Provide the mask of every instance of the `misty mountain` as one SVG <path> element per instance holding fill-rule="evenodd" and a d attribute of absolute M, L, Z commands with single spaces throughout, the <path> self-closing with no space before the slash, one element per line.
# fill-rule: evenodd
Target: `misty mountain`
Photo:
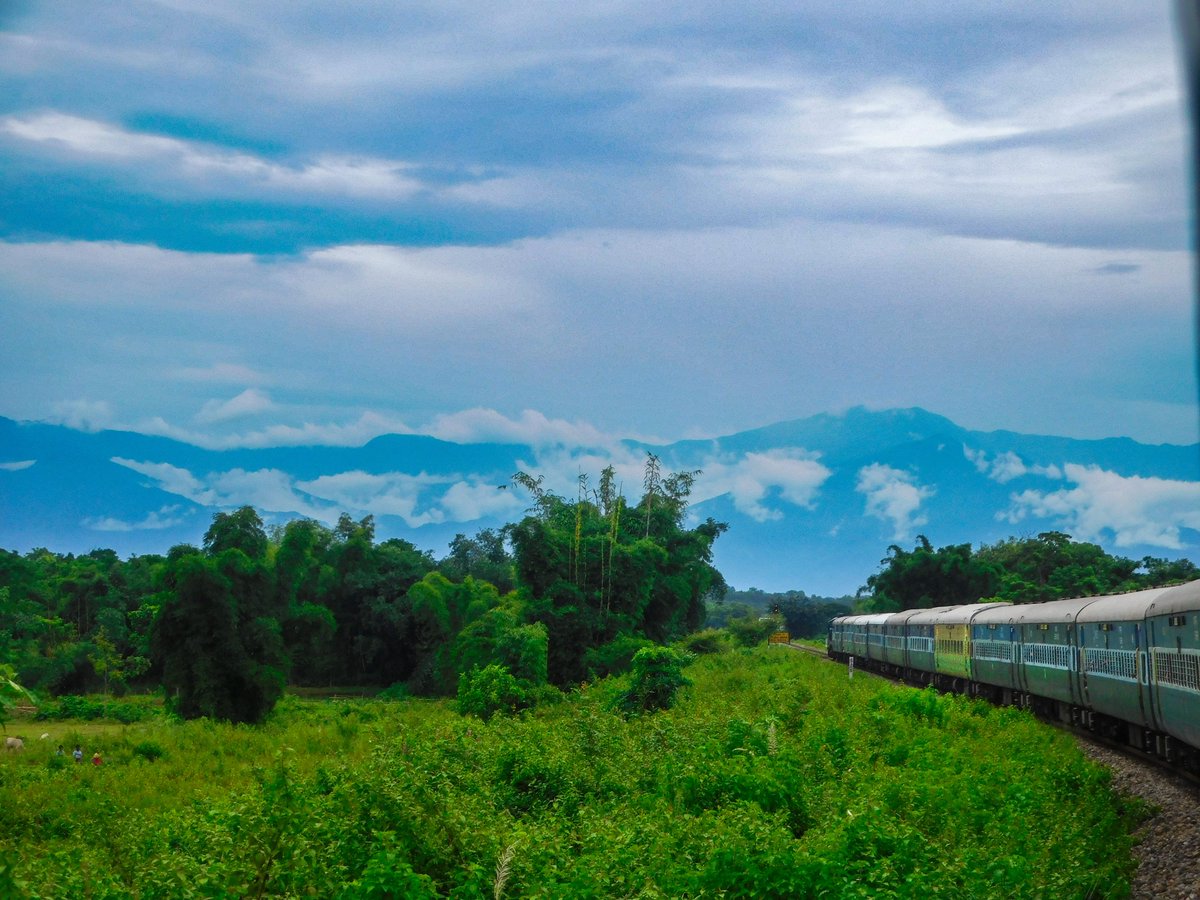
<path fill-rule="evenodd" d="M 544 475 L 549 489 L 574 498 L 580 473 L 596 477 L 611 461 L 627 496 L 637 499 L 646 452 L 658 454 L 667 470 L 699 470 L 690 515 L 724 520 L 732 527 L 716 544 L 717 564 L 733 586 L 836 595 L 854 591 L 873 572 L 893 542 L 909 548 L 919 532 L 936 544 L 983 543 L 1056 529 L 1128 557 L 1200 558 L 1200 446 L 1145 445 L 1126 438 L 1091 440 L 968 430 L 923 409 L 873 411 L 857 408 L 840 415 L 819 415 L 708 440 L 688 440 L 661 446 L 626 441 L 607 447 L 534 446 L 493 443 L 458 444 L 418 435 L 385 435 L 356 448 L 330 446 L 211 450 L 161 437 L 114 431 L 84 432 L 61 426 L 0 419 L 0 547 L 23 552 L 39 546 L 66 553 L 110 546 L 121 554 L 163 552 L 178 542 L 198 543 L 215 511 L 251 503 L 270 524 L 303 515 L 333 522 L 341 512 L 376 516 L 378 538 L 403 537 L 441 557 L 453 536 L 519 519 L 531 500 L 509 482 L 515 470 Z"/>

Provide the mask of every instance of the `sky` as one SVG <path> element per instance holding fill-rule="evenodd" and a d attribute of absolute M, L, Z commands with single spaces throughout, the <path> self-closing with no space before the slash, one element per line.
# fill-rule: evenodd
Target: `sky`
<path fill-rule="evenodd" d="M 249 2 L 245 0 L 131 0 L 101 4 L 0 0 L 0 416 L 164 435 L 209 447 L 361 443 L 377 434 L 415 432 L 451 439 L 595 444 L 616 436 L 666 441 L 723 434 L 853 406 L 928 408 L 969 428 L 1184 444 L 1198 441 L 1185 112 L 1169 5 L 1114 2 L 714 2 Z"/>

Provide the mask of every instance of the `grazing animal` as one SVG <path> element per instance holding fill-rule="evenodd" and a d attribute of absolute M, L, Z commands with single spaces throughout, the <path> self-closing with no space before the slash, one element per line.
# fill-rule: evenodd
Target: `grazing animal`
<path fill-rule="evenodd" d="M 40 740 L 45 740 L 49 739 L 49 733 L 44 733 L 40 736 Z"/>
<path fill-rule="evenodd" d="M 20 738 L 8 736 L 5 740 L 6 749 L 10 751 L 21 751 L 24 747 L 24 741 Z"/>

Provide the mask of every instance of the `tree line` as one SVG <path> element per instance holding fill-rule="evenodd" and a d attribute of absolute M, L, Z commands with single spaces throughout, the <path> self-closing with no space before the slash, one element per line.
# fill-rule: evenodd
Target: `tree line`
<path fill-rule="evenodd" d="M 269 530 L 252 506 L 215 514 L 200 546 L 178 545 L 165 554 L 120 558 L 109 549 L 77 556 L 40 549 L 24 555 L 0 550 L 0 655 L 25 687 L 53 694 L 162 686 L 179 714 L 261 722 L 285 686 L 378 686 L 429 696 L 453 695 L 463 675 L 497 664 L 526 686 L 568 685 L 627 666 L 637 648 L 678 638 L 703 624 L 707 600 L 722 598 L 727 586 L 712 562 L 712 544 L 727 526 L 709 519 L 689 529 L 684 521 L 695 472 L 664 473 L 657 457 L 648 453 L 640 501 L 633 505 L 618 488 L 613 468 L 604 469 L 595 488 L 581 475 L 574 499 L 545 490 L 542 479 L 517 472 L 511 488 L 528 490 L 533 506 L 517 524 L 456 537 L 442 560 L 400 538 L 376 542 L 373 519 L 342 515 L 334 527 L 303 518 Z"/>
<path fill-rule="evenodd" d="M 935 549 L 925 535 L 919 535 L 912 551 L 892 544 L 878 570 L 859 591 L 856 607 L 860 612 L 885 612 L 987 601 L 1004 601 L 1020 604 L 1141 590 L 1200 578 L 1200 569 L 1188 559 L 1170 560 L 1148 556 L 1137 560 L 1109 554 L 1096 544 L 1075 541 L 1065 533 L 1050 530 L 1034 537 L 1010 538 L 973 550 L 970 544 L 951 545 Z"/>

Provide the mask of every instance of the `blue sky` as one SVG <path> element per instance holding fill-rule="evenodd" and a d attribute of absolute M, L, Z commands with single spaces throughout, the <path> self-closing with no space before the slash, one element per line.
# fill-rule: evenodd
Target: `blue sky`
<path fill-rule="evenodd" d="M 615 435 L 663 439 L 716 435 L 861 404 L 876 408 L 923 406 L 971 428 L 1188 443 L 1198 440 L 1182 102 L 1174 36 L 1166 4 L 1115 2 L 948 3 L 673 3 L 333 3 L 173 0 L 87 4 L 27 1 L 0 5 L 0 415 L 87 427 L 121 427 L 217 447 L 322 442 L 357 444 L 379 433 L 414 431 L 455 439 L 597 444 Z"/>

